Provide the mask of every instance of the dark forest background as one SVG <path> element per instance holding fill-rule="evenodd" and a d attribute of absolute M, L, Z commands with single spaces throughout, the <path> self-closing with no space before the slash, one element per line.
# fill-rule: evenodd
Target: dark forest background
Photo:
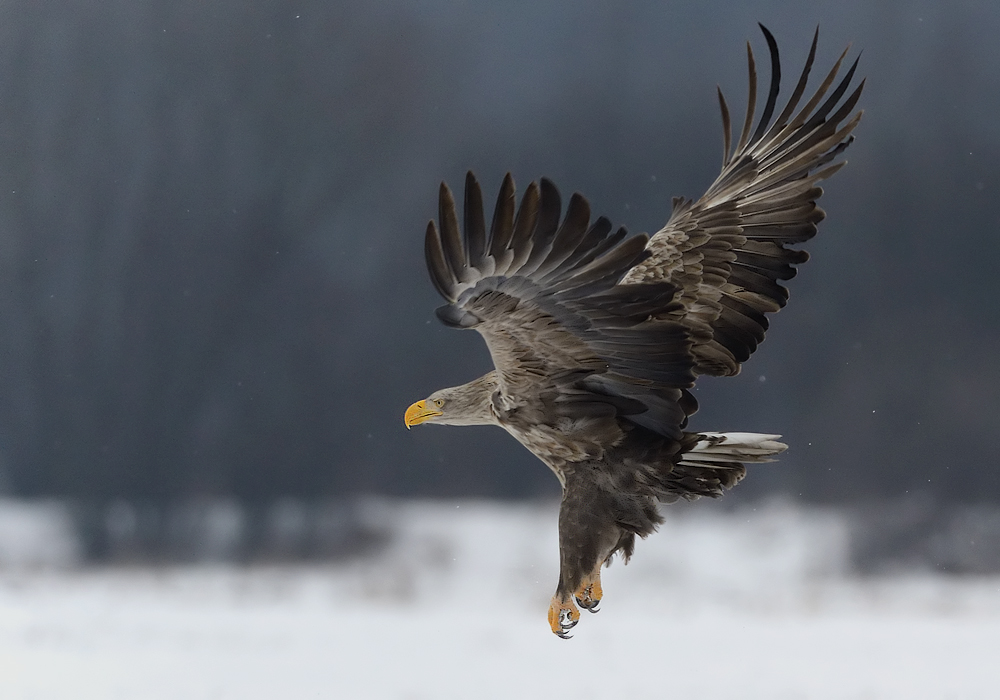
<path fill-rule="evenodd" d="M 757 468 L 733 496 L 749 499 L 775 493 L 840 504 L 919 493 L 942 502 L 1000 502 L 1000 471 L 995 448 L 1000 428 L 1000 174 L 1000 6 L 986 2 L 682 2 L 295 2 L 287 0 L 108 0 L 98 3 L 14 0 L 0 5 L 0 485 L 9 496 L 159 503 L 222 497 L 254 503 L 363 494 L 524 497 L 554 495 L 559 487 L 546 468 L 499 430 L 402 427 L 405 406 L 435 389 L 479 376 L 489 365 L 480 337 L 443 328 L 432 317 L 439 302 L 423 268 L 422 238 L 442 178 L 457 187 L 468 168 L 493 192 L 508 169 L 521 187 L 543 175 L 590 198 L 594 210 L 635 231 L 656 231 L 666 219 L 672 195 L 698 196 L 718 173 L 722 142 L 714 87 L 720 83 L 737 113 L 746 99 L 745 39 L 753 42 L 766 77 L 766 52 L 755 22 L 768 24 L 783 50 L 786 90 L 802 65 L 815 25 L 820 24 L 819 73 L 852 41 L 868 83 L 861 105 L 867 110 L 844 170 L 828 183 L 822 204 L 829 214 L 766 342 L 737 379 L 701 381 L 695 428 L 781 432 L 792 447 L 780 463 Z"/>

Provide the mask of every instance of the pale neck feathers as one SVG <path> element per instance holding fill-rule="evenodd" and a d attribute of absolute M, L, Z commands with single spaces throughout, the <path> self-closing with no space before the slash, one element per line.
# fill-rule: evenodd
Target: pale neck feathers
<path fill-rule="evenodd" d="M 498 422 L 492 410 L 492 397 L 498 386 L 496 371 L 491 371 L 485 375 L 465 384 L 440 390 L 430 398 L 441 398 L 446 401 L 445 414 L 434 422 L 450 425 L 497 425 Z"/>

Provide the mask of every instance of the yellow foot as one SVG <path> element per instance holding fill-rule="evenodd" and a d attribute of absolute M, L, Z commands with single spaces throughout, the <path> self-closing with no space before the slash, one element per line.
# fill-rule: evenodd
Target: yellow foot
<path fill-rule="evenodd" d="M 561 601 L 558 595 L 552 598 L 548 614 L 548 619 L 552 632 L 561 638 L 566 639 L 572 638 L 566 633 L 571 629 L 579 622 L 580 616 L 580 611 L 571 600 Z"/>
<path fill-rule="evenodd" d="M 594 614 L 599 611 L 598 607 L 603 595 L 599 574 L 599 570 L 592 578 L 585 580 L 575 594 L 575 598 L 579 606 Z"/>

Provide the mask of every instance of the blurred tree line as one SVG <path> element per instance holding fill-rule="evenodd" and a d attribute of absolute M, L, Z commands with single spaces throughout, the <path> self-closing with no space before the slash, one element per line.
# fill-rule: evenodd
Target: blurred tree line
<path fill-rule="evenodd" d="M 799 70 L 817 20 L 822 26 L 819 72 L 827 68 L 848 40 L 865 49 L 860 74 L 870 76 L 858 140 L 822 202 L 830 215 L 764 346 L 737 379 L 703 382 L 695 428 L 781 431 L 793 447 L 779 465 L 762 467 L 739 489 L 750 496 L 779 492 L 820 500 L 854 500 L 923 491 L 944 499 L 998 500 L 1000 472 L 991 448 L 1000 428 L 998 180 L 1000 76 L 995 37 L 1000 10 L 965 2 L 946 8 L 898 1 L 823 3 L 810 10 L 778 1 L 760 15 L 735 3 L 474 2 L 129 1 L 14 0 L 0 7 L 0 462 L 4 490 L 20 496 L 58 495 L 99 502 L 122 498 L 154 502 L 230 495 L 250 502 L 367 493 L 522 497 L 556 493 L 555 479 L 509 437 L 487 429 L 402 430 L 402 410 L 417 397 L 484 372 L 489 358 L 477 336 L 440 328 L 431 320 L 438 301 L 423 270 L 422 235 L 442 177 L 457 187 L 469 167 L 492 189 L 510 169 L 521 186 L 543 175 L 590 197 L 593 209 L 638 232 L 663 225 L 672 195 L 698 196 L 716 174 L 722 151 L 713 88 L 720 82 L 738 112 L 746 96 L 742 41 L 751 37 L 766 69 L 755 21 L 770 25 L 784 53 L 786 85 Z"/>

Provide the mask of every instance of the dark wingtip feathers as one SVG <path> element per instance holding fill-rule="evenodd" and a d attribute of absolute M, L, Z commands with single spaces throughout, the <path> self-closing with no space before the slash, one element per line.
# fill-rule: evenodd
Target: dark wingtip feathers
<path fill-rule="evenodd" d="M 453 277 L 459 282 L 466 282 L 469 278 L 465 252 L 461 234 L 458 223 L 456 208 L 454 198 L 450 189 L 446 183 L 442 182 L 439 191 L 439 210 L 440 242 L 444 257 L 451 271 Z"/>
<path fill-rule="evenodd" d="M 486 231 L 481 189 L 474 175 L 469 171 L 465 184 L 463 226 L 460 231 L 454 197 L 446 184 L 442 183 L 439 195 L 439 223 L 429 222 L 425 240 L 425 257 L 432 281 L 439 294 L 454 304 L 463 292 L 487 277 L 525 277 L 544 285 L 569 290 L 586 285 L 588 289 L 616 284 L 627 271 L 644 257 L 648 236 L 628 236 L 624 227 L 614 231 L 610 221 L 602 216 L 591 225 L 589 203 L 580 193 L 574 193 L 563 216 L 560 191 L 550 179 L 543 178 L 527 187 L 515 212 L 516 196 L 513 179 L 508 172 L 502 183 L 490 229 Z M 441 319 L 450 325 L 467 327 L 468 320 L 449 317 Z"/>
<path fill-rule="evenodd" d="M 484 267 L 487 248 L 486 232 L 481 189 L 473 173 L 468 170 L 465 181 L 464 214 L 463 234 L 466 256 L 466 262 L 470 268 L 476 269 L 481 271 Z"/>
<path fill-rule="evenodd" d="M 816 183 L 835 173 L 846 161 L 836 160 L 853 140 L 852 133 L 864 112 L 855 111 L 866 81 L 851 89 L 860 59 L 859 55 L 838 79 L 851 46 L 845 49 L 806 100 L 805 94 L 817 53 L 819 26 L 815 29 L 804 66 L 781 112 L 776 109 L 781 75 L 778 47 L 771 32 L 761 23 L 760 28 L 768 47 L 772 70 L 768 97 L 751 136 L 757 88 L 756 67 L 752 51 L 748 51 L 748 86 L 747 111 L 736 147 L 730 152 L 731 132 L 728 107 L 719 90 L 719 101 L 723 119 L 725 160 L 722 173 L 695 206 L 724 212 L 732 206 L 739 216 L 739 227 L 746 242 L 732 250 L 735 260 L 718 259 L 729 270 L 724 280 L 739 292 L 722 291 L 720 315 L 710 322 L 713 336 L 709 343 L 696 344 L 700 371 L 709 374 L 733 374 L 759 341 L 766 326 L 764 314 L 775 311 L 786 303 L 787 291 L 777 281 L 789 279 L 796 273 L 793 266 L 806 261 L 806 253 L 785 247 L 811 239 L 824 212 L 814 205 L 821 192 Z"/>
<path fill-rule="evenodd" d="M 503 274 L 507 270 L 513 255 L 510 249 L 511 240 L 514 230 L 514 219 L 516 203 L 516 190 L 512 176 L 508 171 L 504 178 L 499 192 L 489 235 L 489 253 L 495 262 L 497 274 Z"/>
<path fill-rule="evenodd" d="M 432 219 L 428 224 L 425 237 L 425 256 L 427 265 L 432 282 L 441 296 L 450 301 L 455 301 L 455 289 L 458 283 L 445 257 L 436 225 Z"/>
<path fill-rule="evenodd" d="M 742 152 L 748 143 L 756 105 L 757 76 L 755 60 L 751 45 L 748 40 L 747 45 L 748 77 L 748 93 L 747 108 L 743 126 L 739 140 L 736 147 L 736 153 Z"/>
<path fill-rule="evenodd" d="M 731 139 L 731 120 L 729 110 L 723 93 L 720 86 L 717 85 L 717 92 L 722 118 L 722 122 L 724 138 L 723 167 L 727 166 L 730 161 Z"/>
<path fill-rule="evenodd" d="M 860 97 L 865 81 L 856 88 L 846 100 L 841 100 L 855 74 L 861 52 L 822 106 L 817 107 L 832 85 L 851 46 L 846 48 L 808 102 L 793 116 L 806 87 L 815 58 L 818 43 L 819 27 L 815 29 L 808 56 L 800 77 L 787 103 L 778 116 L 772 120 L 777 101 L 781 75 L 780 60 L 776 39 L 764 24 L 758 23 L 767 44 L 771 61 L 771 80 L 767 101 L 751 137 L 750 131 L 756 104 L 756 67 L 753 53 L 748 44 L 748 88 L 747 111 L 739 141 L 731 154 L 729 149 L 730 137 L 728 108 L 719 89 L 719 97 L 725 130 L 724 145 L 726 157 L 723 165 L 728 166 L 745 154 L 765 153 L 771 148 L 790 150 L 814 136 L 813 144 L 835 130 L 836 124 L 846 118 Z M 827 122 L 835 126 L 827 132 L 819 133 Z M 840 107 L 834 115 L 829 114 L 839 103 Z"/>
<path fill-rule="evenodd" d="M 768 47 L 771 66 L 771 79 L 767 101 L 751 141 L 756 142 L 762 137 L 770 122 L 776 103 L 779 91 L 781 74 L 779 53 L 776 41 L 770 31 L 762 24 L 758 23 L 764 35 Z"/>

